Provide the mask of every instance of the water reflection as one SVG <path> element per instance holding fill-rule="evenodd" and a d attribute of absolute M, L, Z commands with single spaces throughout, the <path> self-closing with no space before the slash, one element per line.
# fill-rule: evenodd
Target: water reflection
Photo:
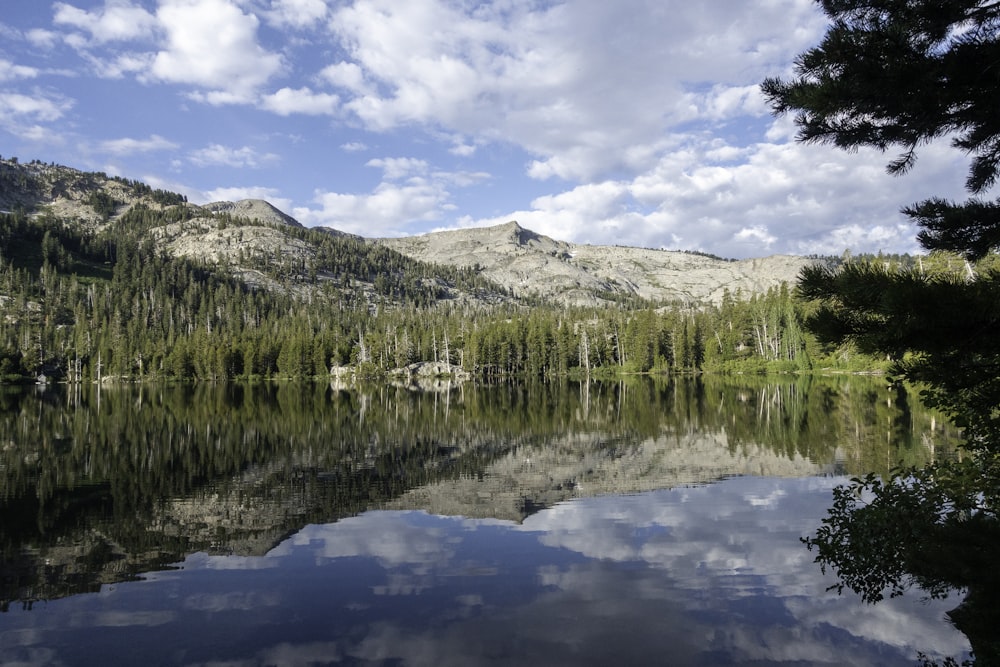
<path fill-rule="evenodd" d="M 822 595 L 830 581 L 821 577 L 797 539 L 824 513 L 833 479 L 747 478 L 726 480 L 715 485 L 570 501 L 534 514 L 520 524 L 506 521 L 437 516 L 415 511 L 373 511 L 332 524 L 309 524 L 264 556 L 189 556 L 179 570 L 152 574 L 148 581 L 105 587 L 100 594 L 49 602 L 43 610 L 7 613 L 0 638 L 8 655 L 30 664 L 34 655 L 65 664 L 100 664 L 114 660 L 132 664 L 225 665 L 388 664 L 426 665 L 789 664 L 913 665 L 916 646 L 954 656 L 967 648 L 961 635 L 941 621 L 945 606 L 901 600 L 878 606 L 859 606 L 855 598 Z"/>
<path fill-rule="evenodd" d="M 349 391 L 323 385 L 74 388 L 0 392 L 0 598 L 0 654 L 10 649 L 24 662 L 202 664 L 322 664 L 333 662 L 472 664 L 649 663 L 651 656 L 669 655 L 673 665 L 788 660 L 866 664 L 913 660 L 914 648 L 962 651 L 962 637 L 942 623 L 937 607 L 859 607 L 856 600 L 819 595 L 825 586 L 797 538 L 816 526 L 829 500 L 830 475 L 882 470 L 901 461 L 915 465 L 949 450 L 956 439 L 934 415 L 877 380 L 833 378 L 783 382 L 704 380 L 454 388 L 430 395 L 393 387 Z"/>

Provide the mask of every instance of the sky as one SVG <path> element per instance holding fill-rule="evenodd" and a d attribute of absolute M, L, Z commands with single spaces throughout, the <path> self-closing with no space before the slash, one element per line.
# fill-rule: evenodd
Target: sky
<path fill-rule="evenodd" d="M 962 200 L 967 159 L 943 141 L 920 148 L 916 169 L 901 178 L 887 175 L 884 167 L 895 154 L 796 144 L 793 118 L 772 116 L 758 86 L 768 76 L 790 76 L 795 56 L 819 42 L 828 24 L 813 0 L 300 0 L 4 0 L 0 20 L 0 154 L 119 175 L 183 194 L 192 202 L 264 198 L 308 227 L 320 225 L 373 238 L 516 222 L 533 231 L 568 242 L 701 251 L 732 258 L 870 252 L 916 252 L 915 230 L 898 210 L 931 195 Z"/>

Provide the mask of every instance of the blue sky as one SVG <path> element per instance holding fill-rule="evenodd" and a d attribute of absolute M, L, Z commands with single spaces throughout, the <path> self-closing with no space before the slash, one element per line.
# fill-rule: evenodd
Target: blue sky
<path fill-rule="evenodd" d="M 757 87 L 765 76 L 789 74 L 794 56 L 819 41 L 827 24 L 812 0 L 494 0 L 69 0 L 5 0 L 0 19 L 0 154 L 122 175 L 186 194 L 191 202 L 265 198 L 307 226 L 324 225 L 373 238 L 516 221 L 535 231 L 566 241 L 705 251 L 729 257 L 873 251 L 914 252 L 914 232 L 898 209 L 930 195 L 961 198 L 966 164 L 945 142 L 923 147 L 916 169 L 904 177 L 889 177 L 883 168 L 892 155 L 795 144 L 791 118 L 771 118 Z"/>

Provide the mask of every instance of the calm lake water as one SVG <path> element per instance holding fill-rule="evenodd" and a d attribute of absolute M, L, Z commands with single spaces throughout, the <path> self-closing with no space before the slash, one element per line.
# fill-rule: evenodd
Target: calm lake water
<path fill-rule="evenodd" d="M 824 590 L 836 580 L 820 571 L 799 539 L 820 525 L 835 486 L 853 475 L 952 454 L 957 434 L 913 397 L 871 378 L 641 380 L 622 382 L 483 387 L 442 385 L 426 392 L 399 387 L 351 389 L 315 384 L 9 388 L 0 390 L 0 665 L 51 665 L 916 665 L 919 651 L 931 658 L 966 657 L 969 643 L 943 616 L 961 600 L 925 601 L 916 593 L 872 606 Z"/>

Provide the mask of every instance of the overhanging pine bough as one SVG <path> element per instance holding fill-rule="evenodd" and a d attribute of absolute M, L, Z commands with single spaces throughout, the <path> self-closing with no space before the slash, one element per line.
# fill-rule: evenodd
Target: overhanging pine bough
<path fill-rule="evenodd" d="M 918 147 L 945 135 L 972 158 L 965 186 L 970 195 L 979 196 L 996 183 L 1000 169 L 1000 35 L 1000 3 L 965 0 L 932 1 L 878 0 L 819 3 L 832 22 L 820 45 L 803 53 L 795 60 L 795 77 L 789 81 L 769 77 L 761 86 L 776 115 L 795 111 L 800 142 L 831 144 L 850 151 L 866 145 L 884 151 L 897 148 L 902 151 L 887 164 L 891 174 L 905 174 L 916 161 Z M 902 209 L 922 228 L 919 239 L 926 249 L 957 251 L 978 260 L 1000 244 L 1000 202 L 987 203 L 974 198 L 960 204 L 934 198 Z"/>

